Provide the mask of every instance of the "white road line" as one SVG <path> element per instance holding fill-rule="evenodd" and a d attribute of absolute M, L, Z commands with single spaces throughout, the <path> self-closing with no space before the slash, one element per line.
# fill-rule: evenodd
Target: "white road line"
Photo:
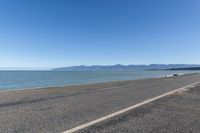
<path fill-rule="evenodd" d="M 194 86 L 200 83 L 200 81 L 195 83 L 194 83 L 178 89 L 171 91 L 156 97 L 146 100 L 142 102 L 129 107 L 116 112 L 103 117 L 97 119 L 84 124 L 78 126 L 71 129 L 67 130 L 61 133 L 73 133 L 81 130 L 88 127 L 101 122 L 111 118 L 122 114 L 138 107 L 149 103 L 159 99 L 161 98 L 169 95 L 179 91 L 183 91 L 187 88 L 196 87 Z"/>

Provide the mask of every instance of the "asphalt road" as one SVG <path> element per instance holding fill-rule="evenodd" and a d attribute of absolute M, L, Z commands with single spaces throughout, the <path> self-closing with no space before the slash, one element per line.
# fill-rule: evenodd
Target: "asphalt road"
<path fill-rule="evenodd" d="M 199 73 L 194 75 L 185 75 L 176 77 L 162 78 L 140 80 L 132 81 L 128 81 L 114 82 L 98 84 L 53 88 L 40 89 L 24 91 L 0 92 L 0 133 L 7 133 L 48 133 L 61 132 L 109 114 L 141 102 L 145 100 L 162 94 L 193 83 L 199 81 L 200 81 L 200 77 Z"/>
<path fill-rule="evenodd" d="M 167 96 L 158 100 L 145 105 L 130 111 L 121 115 L 105 121 L 97 124 L 85 129 L 80 131 L 79 133 L 199 133 L 200 131 L 200 85 L 187 91 L 176 93 L 172 95 Z"/>

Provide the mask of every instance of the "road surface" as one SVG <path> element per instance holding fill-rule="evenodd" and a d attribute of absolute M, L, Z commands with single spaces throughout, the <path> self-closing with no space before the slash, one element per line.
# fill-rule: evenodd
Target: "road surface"
<path fill-rule="evenodd" d="M 93 133 L 97 132 L 104 133 L 125 133 L 123 132 L 130 133 L 200 133 L 200 85 L 187 91 L 178 92 L 155 101 L 140 107 L 108 120 L 99 123 L 92 126 L 79 131 L 79 133 Z"/>

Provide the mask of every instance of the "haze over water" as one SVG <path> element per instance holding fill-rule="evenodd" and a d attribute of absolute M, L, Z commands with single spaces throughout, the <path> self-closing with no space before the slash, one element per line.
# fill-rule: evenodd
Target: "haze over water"
<path fill-rule="evenodd" d="M 0 71 L 0 90 L 10 90 L 23 89 L 27 89 L 49 87 L 61 86 L 76 85 L 95 83 L 124 80 L 131 80 L 147 78 L 164 76 L 165 75 L 171 75 L 175 73 L 181 74 L 186 73 L 195 73 L 199 71 L 172 71 L 166 70 L 168 71 L 162 70 L 149 71 L 147 70 L 136 70 L 134 71 L 78 71 L 26 71 Z"/>

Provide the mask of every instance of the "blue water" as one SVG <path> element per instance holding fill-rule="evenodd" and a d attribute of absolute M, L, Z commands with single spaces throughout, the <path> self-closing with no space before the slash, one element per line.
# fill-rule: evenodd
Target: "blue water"
<path fill-rule="evenodd" d="M 127 80 L 141 79 L 146 78 L 155 77 L 174 74 L 175 73 L 194 73 L 197 71 L 157 71 L 159 70 L 154 71 L 140 70 L 134 70 L 136 71 L 122 72 L 123 71 L 117 72 L 111 72 L 105 71 L 107 72 L 99 71 L 92 72 L 84 71 L 78 72 L 58 71 L 0 71 L 0 90 L 8 90 L 25 89 L 29 89 L 41 87 L 50 87 L 59 86 L 72 85 L 76 85 L 94 83 L 106 82 L 110 81 Z"/>

